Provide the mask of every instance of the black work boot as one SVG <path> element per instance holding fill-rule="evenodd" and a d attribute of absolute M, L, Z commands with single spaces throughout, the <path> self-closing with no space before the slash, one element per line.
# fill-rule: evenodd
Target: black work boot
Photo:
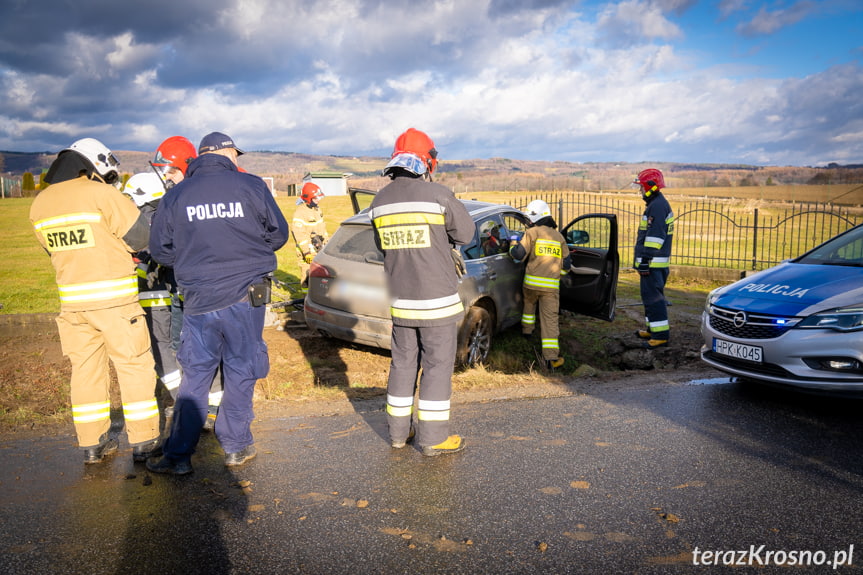
<path fill-rule="evenodd" d="M 132 457 L 134 462 L 144 462 L 151 457 L 161 455 L 162 452 L 160 439 L 157 438 L 152 441 L 137 445 L 133 447 Z"/>
<path fill-rule="evenodd" d="M 94 464 L 102 462 L 105 456 L 115 453 L 118 449 L 118 441 L 114 438 L 109 438 L 106 432 L 100 437 L 99 442 L 96 446 L 88 447 L 83 449 L 84 453 L 84 464 Z"/>

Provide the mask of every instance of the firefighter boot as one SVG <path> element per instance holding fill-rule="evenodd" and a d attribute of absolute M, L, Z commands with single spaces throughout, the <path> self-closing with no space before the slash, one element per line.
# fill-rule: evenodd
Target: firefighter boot
<path fill-rule="evenodd" d="M 412 442 L 415 436 L 415 430 L 413 426 L 411 426 L 408 436 L 404 440 L 398 441 L 400 440 L 391 440 L 391 447 L 396 449 L 400 449 L 405 447 L 407 443 Z"/>
<path fill-rule="evenodd" d="M 105 456 L 115 453 L 118 449 L 118 441 L 114 438 L 109 438 L 106 432 L 100 438 L 99 443 L 95 446 L 84 448 L 85 464 L 94 464 L 102 462 Z"/>
<path fill-rule="evenodd" d="M 647 341 L 645 341 L 642 345 L 643 348 L 648 349 L 655 349 L 661 347 L 667 347 L 669 342 L 667 338 L 663 339 L 659 339 L 658 337 L 652 337 Z"/>
<path fill-rule="evenodd" d="M 549 370 L 553 370 L 560 367 L 564 364 L 564 358 L 562 357 L 555 358 L 557 359 L 546 360 L 546 365 Z"/>
<path fill-rule="evenodd" d="M 650 331 L 646 330 L 638 330 L 634 333 L 638 338 L 648 340 L 652 338 L 652 335 Z"/>
<path fill-rule="evenodd" d="M 425 446 L 421 449 L 424 456 L 437 456 L 443 454 L 455 453 L 465 449 L 465 441 L 460 435 L 450 435 L 445 441 L 433 446 Z"/>
<path fill-rule="evenodd" d="M 162 451 L 160 438 L 157 438 L 152 441 L 137 445 L 133 447 L 132 457 L 134 462 L 146 462 L 151 457 L 161 455 Z"/>

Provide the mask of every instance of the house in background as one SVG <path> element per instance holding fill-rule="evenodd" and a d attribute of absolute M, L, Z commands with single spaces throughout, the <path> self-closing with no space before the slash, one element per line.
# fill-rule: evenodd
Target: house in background
<path fill-rule="evenodd" d="M 304 176 L 299 189 L 301 189 L 303 184 L 310 181 L 314 183 L 320 187 L 325 196 L 332 196 L 347 195 L 348 186 L 347 179 L 354 174 L 348 173 L 324 172 L 309 172 Z"/>

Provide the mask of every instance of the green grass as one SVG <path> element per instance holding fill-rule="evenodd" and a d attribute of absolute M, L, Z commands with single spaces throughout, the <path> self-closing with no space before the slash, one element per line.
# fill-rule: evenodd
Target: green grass
<path fill-rule="evenodd" d="M 29 222 L 29 209 L 33 198 L 7 198 L 0 200 L 0 226 L 6 239 L 0 245 L 0 303 L 3 307 L 0 313 L 7 314 L 43 313 L 59 311 L 59 303 L 53 268 L 48 255 L 41 247 Z"/>
<path fill-rule="evenodd" d="M 0 200 L 0 227 L 4 234 L 4 240 L 0 245 L 0 314 L 55 313 L 59 312 L 59 302 L 54 273 L 49 257 L 39 244 L 29 221 L 29 210 L 33 198 L 7 198 Z M 290 238 L 284 247 L 277 252 L 278 268 L 277 275 L 279 280 L 297 285 L 292 291 L 292 295 L 299 295 L 298 267 L 293 238 Z M 349 196 L 325 198 L 322 203 L 329 233 L 334 233 L 341 221 L 353 213 Z M 294 198 L 283 197 L 276 200 L 289 224 L 296 206 Z"/>

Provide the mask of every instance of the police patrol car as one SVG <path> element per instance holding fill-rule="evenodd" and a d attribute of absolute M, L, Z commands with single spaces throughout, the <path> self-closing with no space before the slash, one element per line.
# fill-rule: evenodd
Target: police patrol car
<path fill-rule="evenodd" d="M 814 390 L 837 391 L 863 391 L 863 224 L 839 235 L 797 258 L 715 290 L 709 294 L 702 317 L 701 331 L 703 337 L 702 360 L 719 370 L 744 378 Z"/>

